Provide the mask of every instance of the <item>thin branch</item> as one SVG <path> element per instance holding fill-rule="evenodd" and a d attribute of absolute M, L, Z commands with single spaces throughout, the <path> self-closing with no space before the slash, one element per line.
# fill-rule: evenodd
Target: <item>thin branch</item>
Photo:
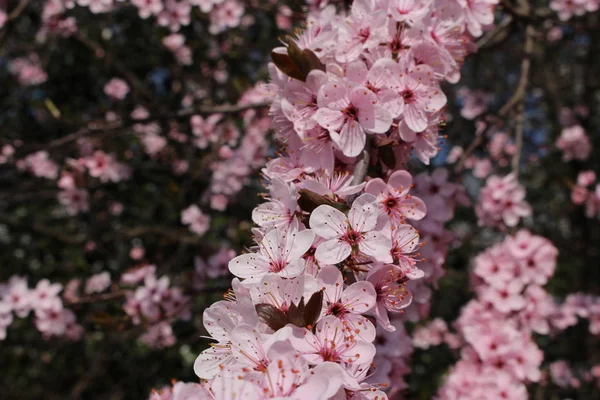
<path fill-rule="evenodd" d="M 521 74 L 515 94 L 519 93 L 517 114 L 515 124 L 515 141 L 516 149 L 512 161 L 512 170 L 518 177 L 520 160 L 523 145 L 524 115 L 524 103 L 526 90 L 529 80 L 531 65 L 531 56 L 533 52 L 535 41 L 535 28 L 530 24 L 526 26 L 525 33 L 524 53 L 521 65 Z"/>
<path fill-rule="evenodd" d="M 64 304 L 68 306 L 79 304 L 93 303 L 101 301 L 105 301 L 120 298 L 125 296 L 125 291 L 117 291 L 115 292 L 106 293 L 92 296 L 83 297 L 72 300 L 64 300 Z"/>
<path fill-rule="evenodd" d="M 362 157 L 357 163 L 353 172 L 352 185 L 358 185 L 362 183 L 365 179 L 367 175 L 369 166 L 371 160 L 370 155 L 372 147 L 372 141 L 368 137 L 365 147 L 362 152 Z M 356 195 L 349 196 L 347 200 L 351 204 L 358 196 L 358 194 L 354 194 Z"/>
<path fill-rule="evenodd" d="M 508 15 L 498 24 L 497 24 L 493 30 L 488 32 L 476 42 L 477 50 L 485 49 L 493 46 L 501 42 L 507 36 L 501 36 L 505 29 L 511 25 L 514 20 L 513 15 Z"/>
<path fill-rule="evenodd" d="M 24 223 L 18 219 L 5 214 L 0 214 L 0 223 L 15 229 L 24 229 L 40 235 L 49 237 L 58 241 L 68 244 L 75 245 L 79 245 L 85 242 L 85 236 L 83 235 L 65 233 L 61 230 L 54 229 L 44 225 L 34 222 L 28 224 Z"/>
<path fill-rule="evenodd" d="M 49 142 L 45 144 L 37 145 L 35 151 L 41 149 L 54 149 L 73 142 L 81 138 L 96 134 L 108 134 L 117 133 L 136 124 L 145 124 L 153 122 L 173 120 L 183 120 L 198 114 L 235 113 L 251 109 L 263 108 L 269 106 L 271 102 L 264 102 L 239 105 L 201 106 L 184 109 L 173 112 L 155 114 L 147 118 L 141 119 L 128 118 L 121 121 L 109 123 L 91 123 L 86 127 Z"/>
<path fill-rule="evenodd" d="M 21 0 L 15 9 L 8 14 L 5 22 L 4 29 L 0 29 L 0 48 L 2 48 L 4 43 L 8 36 L 10 29 L 12 29 L 12 21 L 16 20 L 19 17 L 29 4 L 30 0 Z"/>
<path fill-rule="evenodd" d="M 508 100 L 495 115 L 491 114 L 486 115 L 484 119 L 495 120 L 498 124 L 505 118 L 517 107 L 517 116 L 515 122 L 515 137 L 516 151 L 513 157 L 512 164 L 513 169 L 518 175 L 518 167 L 520 160 L 520 154 L 522 150 L 523 144 L 524 114 L 524 103 L 531 67 L 531 59 L 534 48 L 535 40 L 535 28 L 530 23 L 525 30 L 525 41 L 519 81 L 512 96 Z M 487 129 L 479 135 L 477 135 L 463 154 L 460 159 L 455 168 L 455 173 L 460 173 L 464 168 L 466 162 L 470 156 L 484 141 L 486 131 L 489 129 L 489 124 Z"/>
<path fill-rule="evenodd" d="M 368 141 L 364 150 L 363 150 L 361 159 L 357 163 L 354 170 L 353 174 L 352 185 L 357 185 L 363 182 L 367 174 L 370 163 L 371 142 Z"/>

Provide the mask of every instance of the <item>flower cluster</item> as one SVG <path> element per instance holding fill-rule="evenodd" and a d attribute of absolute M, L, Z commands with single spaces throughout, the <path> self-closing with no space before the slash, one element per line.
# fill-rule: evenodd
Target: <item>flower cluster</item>
<path fill-rule="evenodd" d="M 519 182 L 515 174 L 511 173 L 503 177 L 493 175 L 488 178 L 485 185 L 480 191 L 476 211 L 479 225 L 502 228 L 506 226 L 511 227 L 516 226 L 521 218 L 525 218 L 531 215 L 531 208 L 525 199 L 525 189 Z"/>
<path fill-rule="evenodd" d="M 525 230 L 521 230 L 514 236 L 509 236 L 501 243 L 491 247 L 475 258 L 474 275 L 476 298 L 464 307 L 456 323 L 456 327 L 462 340 L 461 359 L 452 370 L 439 394 L 444 399 L 502 398 L 528 399 L 525 383 L 539 381 L 541 377 L 542 352 L 533 340 L 532 333 L 550 334 L 550 319 L 556 310 L 554 300 L 542 287 L 554 273 L 558 251 L 547 239 L 533 235 Z M 420 334 L 419 346 L 436 344 L 441 341 L 435 335 Z M 456 337 L 449 336 L 451 347 L 457 347 Z M 442 341 L 446 330 L 441 327 Z"/>
<path fill-rule="evenodd" d="M 121 278 L 122 284 L 129 286 L 143 283 L 134 290 L 126 290 L 126 302 L 122 307 L 131 318 L 134 324 L 146 326 L 147 331 L 140 339 L 150 346 L 158 348 L 172 346 L 176 341 L 170 324 L 179 319 L 185 320 L 190 318 L 189 299 L 178 287 L 170 287 L 170 279 L 166 276 L 157 279 L 155 266 L 149 265 L 137 268 L 126 273 Z"/>
<path fill-rule="evenodd" d="M 596 0 L 551 0 L 550 4 L 550 8 L 557 13 L 561 21 L 566 21 L 570 19 L 574 16 L 580 16 L 588 12 L 592 12 L 597 11 L 600 7 L 600 1 Z"/>
<path fill-rule="evenodd" d="M 182 26 L 190 25 L 193 7 L 198 7 L 201 12 L 207 14 L 210 21 L 209 32 L 214 35 L 218 34 L 228 29 L 237 27 L 241 24 L 245 9 L 243 2 L 235 0 L 170 0 L 166 1 L 156 0 L 131 0 L 130 4 L 136 7 L 140 18 L 145 19 L 152 17 L 156 19 L 157 24 L 168 29 L 173 32 L 179 31 Z M 112 0 L 91 1 L 87 0 L 48 0 L 44 6 L 44 32 L 55 32 L 67 36 L 77 31 L 77 26 L 73 18 L 65 16 L 66 12 L 76 6 L 85 7 L 95 14 L 112 12 L 119 5 L 123 3 Z"/>
<path fill-rule="evenodd" d="M 586 160 L 589 158 L 592 149 L 590 140 L 583 129 L 580 125 L 572 125 L 574 126 L 564 128 L 556 142 L 556 147 L 562 151 L 563 155 L 563 161 L 578 160 Z"/>
<path fill-rule="evenodd" d="M 595 189 L 590 187 L 596 182 L 596 175 L 592 170 L 579 172 L 576 183 L 572 188 L 571 193 L 571 201 L 576 205 L 585 205 L 585 213 L 588 218 L 593 218 L 597 216 L 600 209 L 600 183 L 595 185 Z"/>
<path fill-rule="evenodd" d="M 271 83 L 265 88 L 273 99 L 271 114 L 277 138 L 284 144 L 281 152 L 262 170 L 268 181 L 267 201 L 256 208 L 252 215 L 256 245 L 229 262 L 229 270 L 235 277 L 231 293 L 204 311 L 204 326 L 215 343 L 198 356 L 193 370 L 208 383 L 195 389 L 201 399 L 208 389 L 215 398 L 265 398 L 280 397 L 328 399 L 335 395 L 360 399 L 363 393 L 379 398 L 388 397 L 378 387 L 366 382 L 376 362 L 379 375 L 387 380 L 404 373 L 389 355 L 376 357 L 374 341 L 379 332 L 382 346 L 393 347 L 399 362 L 410 353 L 407 337 L 397 315 L 409 306 L 413 297 L 408 286 L 426 276 L 435 283 L 445 256 L 445 224 L 452 216 L 455 203 L 463 201 L 464 192 L 446 181 L 448 172 L 440 169 L 431 176 L 424 174 L 414 179 L 404 167 L 413 154 L 426 165 L 437 153 L 438 131 L 446 98 L 439 85 L 442 80 L 457 82 L 459 68 L 467 52 L 468 34 L 479 35 L 483 26 L 493 23 L 493 1 L 468 2 L 376 2 L 357 0 L 348 14 L 337 18 L 332 7 L 318 8 L 309 15 L 307 29 L 272 52 Z M 413 225 L 425 219 L 429 203 L 433 208 L 430 220 L 421 225 L 434 244 L 429 249 L 432 259 L 427 271 L 420 270 L 419 233 Z M 210 122 L 196 117 L 199 135 L 205 135 L 203 125 Z"/>
<path fill-rule="evenodd" d="M 64 336 L 70 340 L 78 340 L 83 332 L 83 328 L 76 322 L 75 315 L 70 309 L 64 307 L 63 301 L 59 295 L 63 288 L 61 284 L 51 282 L 47 280 L 40 280 L 34 289 L 29 288 L 26 278 L 18 276 L 12 276 L 7 283 L 0 285 L 0 340 L 4 340 L 7 334 L 6 329 L 14 320 L 13 315 L 20 318 L 25 318 L 33 311 L 35 325 L 45 338 L 53 336 Z"/>
<path fill-rule="evenodd" d="M 48 78 L 46 73 L 42 68 L 40 64 L 39 57 L 35 54 L 31 54 L 30 56 L 26 57 L 17 58 L 11 61 L 9 65 L 9 71 L 14 75 L 15 75 L 20 85 L 25 86 L 29 86 L 38 85 L 44 83 Z"/>

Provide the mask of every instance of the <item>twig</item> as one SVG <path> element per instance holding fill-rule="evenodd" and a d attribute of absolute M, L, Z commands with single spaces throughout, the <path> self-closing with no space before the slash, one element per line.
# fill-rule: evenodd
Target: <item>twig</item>
<path fill-rule="evenodd" d="M 73 37 L 91 50 L 98 59 L 103 59 L 128 81 L 134 91 L 138 93 L 151 103 L 154 101 L 154 96 L 142 81 L 132 72 L 127 68 L 125 64 L 115 57 L 111 57 L 101 45 L 88 37 L 80 31 Z"/>
<path fill-rule="evenodd" d="M 115 292 L 106 293 L 93 296 L 82 297 L 77 299 L 72 300 L 68 301 L 65 299 L 64 304 L 68 306 L 78 304 L 95 303 L 95 302 L 111 300 L 119 298 L 125 296 L 125 291 L 117 291 Z"/>
<path fill-rule="evenodd" d="M 372 147 L 372 143 L 369 137 L 367 140 L 365 147 L 362 152 L 362 157 L 357 163 L 353 172 L 353 177 L 351 185 L 358 185 L 362 183 L 365 179 L 367 174 L 370 163 L 370 155 Z M 358 194 L 347 197 L 347 202 L 352 203 L 357 196 L 358 198 Z"/>
<path fill-rule="evenodd" d="M 498 24 L 497 24 L 493 30 L 488 32 L 476 42 L 477 48 L 479 49 L 483 49 L 491 47 L 496 44 L 497 44 L 498 40 L 496 39 L 507 27 L 511 25 L 514 19 L 512 15 L 508 15 Z"/>
<path fill-rule="evenodd" d="M 518 107 L 515 125 L 515 143 L 516 149 L 512 161 L 512 170 L 518 177 L 520 160 L 523 145 L 524 115 L 524 99 L 529 79 L 531 64 L 531 56 L 533 52 L 535 39 L 535 29 L 532 24 L 527 24 L 525 31 L 525 36 L 524 53 L 521 66 L 521 74 L 517 88 L 513 97 L 513 98 L 517 98 Z M 515 95 L 519 94 L 518 99 Z"/>
<path fill-rule="evenodd" d="M 535 39 L 535 29 L 532 24 L 528 24 L 525 30 L 525 41 L 521 66 L 521 72 L 518 84 L 509 100 L 503 105 L 496 115 L 492 114 L 488 114 L 485 119 L 500 121 L 504 118 L 508 116 L 513 109 L 518 106 L 517 115 L 515 123 L 515 137 L 516 151 L 513 157 L 512 164 L 513 169 L 518 175 L 518 165 L 520 161 L 520 154 L 522 150 L 523 142 L 524 112 L 524 102 L 531 66 L 531 57 L 534 49 Z M 464 168 L 466 162 L 470 156 L 483 142 L 488 128 L 474 139 L 461 157 L 455 168 L 455 173 L 460 173 Z"/>
<path fill-rule="evenodd" d="M 469 146 L 463 153 L 454 170 L 456 174 L 457 173 L 461 173 L 464 168 L 467 161 L 470 156 L 475 150 L 477 148 L 482 144 L 484 138 L 485 132 L 480 133 L 482 134 L 476 136 L 474 140 L 471 142 Z"/>
<path fill-rule="evenodd" d="M 70 235 L 38 223 L 24 224 L 19 219 L 4 214 L 0 214 L 0 223 L 7 225 L 15 229 L 25 229 L 37 234 L 49 237 L 64 243 L 74 245 L 79 245 L 85 242 L 85 235 Z"/>
<path fill-rule="evenodd" d="M 178 111 L 165 113 L 156 114 L 144 119 L 138 119 L 128 118 L 119 122 L 107 123 L 89 124 L 88 127 L 77 130 L 60 138 L 41 145 L 36 146 L 35 151 L 42 148 L 47 149 L 57 148 L 70 143 L 87 136 L 100 133 L 107 134 L 116 133 L 137 124 L 143 124 L 160 121 L 177 120 L 182 120 L 197 114 L 236 113 L 251 109 L 261 108 L 269 106 L 270 102 L 258 103 L 239 105 L 202 106 L 184 109 Z"/>
<path fill-rule="evenodd" d="M 363 150 L 361 159 L 357 163 L 353 173 L 352 185 L 357 185 L 363 182 L 367 174 L 370 163 L 371 142 L 368 141 L 364 150 Z"/>
<path fill-rule="evenodd" d="M 3 47 L 4 42 L 8 36 L 10 29 L 12 29 L 12 22 L 19 17 L 29 4 L 30 0 L 21 0 L 15 9 L 8 14 L 5 22 L 4 29 L 0 29 L 0 48 Z"/>

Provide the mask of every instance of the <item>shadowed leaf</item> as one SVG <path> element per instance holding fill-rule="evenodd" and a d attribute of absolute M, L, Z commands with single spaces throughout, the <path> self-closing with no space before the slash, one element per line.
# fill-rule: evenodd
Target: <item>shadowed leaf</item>
<path fill-rule="evenodd" d="M 306 305 L 304 312 L 304 321 L 306 327 L 314 327 L 321 313 L 323 300 L 323 291 L 318 291 L 312 295 Z"/>
<path fill-rule="evenodd" d="M 255 306 L 259 318 L 271 328 L 275 331 L 283 327 L 287 324 L 287 317 L 285 313 L 280 310 L 276 307 L 270 304 L 260 303 Z"/>

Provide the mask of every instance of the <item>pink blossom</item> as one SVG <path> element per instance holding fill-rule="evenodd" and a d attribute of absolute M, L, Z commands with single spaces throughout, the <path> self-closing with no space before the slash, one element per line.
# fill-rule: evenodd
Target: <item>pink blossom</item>
<path fill-rule="evenodd" d="M 117 78 L 112 78 L 104 87 L 104 93 L 114 100 L 122 100 L 126 97 L 130 90 L 128 84 L 124 80 Z"/>
<path fill-rule="evenodd" d="M 339 26 L 338 39 L 339 46 L 337 47 L 336 56 L 337 61 L 342 62 L 348 62 L 357 59 L 363 51 L 374 49 L 384 38 L 386 19 L 386 15 L 385 10 L 379 9 L 372 2 L 365 0 L 356 0 L 352 5 L 351 13 L 347 20 Z"/>
<path fill-rule="evenodd" d="M 75 188 L 73 189 L 63 190 L 58 193 L 58 201 L 66 208 L 68 213 L 72 215 L 77 215 L 77 214 L 89 211 L 89 196 L 88 192 L 84 189 L 79 189 Z"/>
<path fill-rule="evenodd" d="M 563 152 L 563 161 L 578 160 L 587 160 L 589 157 L 592 149 L 590 141 L 583 128 L 579 125 L 575 125 L 571 127 L 563 129 L 560 136 L 556 142 L 556 147 Z"/>
<path fill-rule="evenodd" d="M 275 273 L 283 277 L 291 278 L 301 275 L 305 267 L 305 262 L 301 257 L 310 247 L 314 239 L 314 232 L 310 229 L 299 231 L 293 226 L 285 231 L 275 228 L 268 231 L 259 244 L 258 253 L 243 254 L 231 260 L 229 264 L 229 269 L 232 274 L 245 279 L 245 282 L 250 283 L 259 281 L 264 275 L 270 272 Z"/>
<path fill-rule="evenodd" d="M 190 231 L 200 236 L 202 236 L 207 232 L 210 227 L 210 218 L 207 214 L 206 216 L 196 205 L 192 205 L 182 211 L 181 218 L 181 223 L 189 226 Z"/>
<path fill-rule="evenodd" d="M 94 275 L 87 280 L 84 291 L 87 294 L 99 293 L 104 291 L 110 286 L 111 282 L 110 274 L 107 271 Z"/>
<path fill-rule="evenodd" d="M 28 57 L 17 58 L 10 61 L 9 70 L 13 75 L 16 75 L 20 85 L 25 86 L 29 86 L 38 85 L 45 82 L 48 78 L 46 72 L 41 68 L 38 56 L 34 54 Z"/>
<path fill-rule="evenodd" d="M 357 282 L 344 289 L 342 275 L 336 267 L 330 266 L 324 266 L 319 272 L 317 276 L 317 282 L 324 294 L 323 315 L 332 315 L 338 318 L 348 326 L 350 332 L 369 342 L 374 340 L 376 332 L 374 324 L 362 315 L 375 305 L 377 297 L 376 291 L 372 283 L 368 281 L 362 282 Z"/>
<path fill-rule="evenodd" d="M 226 0 L 218 5 L 211 11 L 210 16 L 211 23 L 209 27 L 209 32 L 214 35 L 222 32 L 230 28 L 236 28 L 240 23 L 245 10 L 244 5 L 235 0 Z"/>
<path fill-rule="evenodd" d="M 29 155 L 23 159 L 23 167 L 29 171 L 35 176 L 42 177 L 48 179 L 56 179 L 58 176 L 58 167 L 56 163 L 49 157 L 49 153 L 46 151 L 39 151 L 30 155 Z"/>
<path fill-rule="evenodd" d="M 366 140 L 366 133 L 384 133 L 390 128 L 392 121 L 389 111 L 380 105 L 375 94 L 366 88 L 358 86 L 353 88 L 341 82 L 336 84 L 332 82 L 323 85 L 319 91 L 317 102 L 319 108 L 314 117 L 318 123 L 329 131 L 332 140 L 346 156 L 351 157 L 359 155 L 365 146 Z"/>
<path fill-rule="evenodd" d="M 372 284 L 376 293 L 376 303 L 373 310 L 378 322 L 383 329 L 390 331 L 394 331 L 397 329 L 391 324 L 387 311 L 398 312 L 410 305 L 412 299 L 412 295 L 404 286 L 402 282 L 405 275 L 403 271 L 399 267 L 389 264 L 382 264 L 371 269 L 365 279 Z"/>
<path fill-rule="evenodd" d="M 145 250 L 143 246 L 134 246 L 130 251 L 129 255 L 131 259 L 136 260 L 140 260 L 144 257 L 145 253 Z"/>
<path fill-rule="evenodd" d="M 352 335 L 347 326 L 337 318 L 333 316 L 327 316 L 322 318 L 316 327 L 316 334 L 304 328 L 294 328 L 290 341 L 294 347 L 304 358 L 310 364 L 319 364 L 323 362 L 330 362 L 341 363 L 346 368 L 354 363 L 361 364 L 369 364 L 375 355 L 375 347 L 369 342 L 359 339 L 352 339 L 347 336 Z"/>
<path fill-rule="evenodd" d="M 163 2 L 160 0 L 132 0 L 132 4 L 138 8 L 138 13 L 141 19 L 146 19 L 151 16 L 155 16 L 159 14 L 163 9 Z"/>
<path fill-rule="evenodd" d="M 481 35 L 483 28 L 492 24 L 494 20 L 494 5 L 498 4 L 499 0 L 458 0 L 458 2 L 465 12 L 465 24 L 470 34 L 476 37 Z"/>
<path fill-rule="evenodd" d="M 432 114 L 438 112 L 445 106 L 447 99 L 441 90 L 431 68 L 426 65 L 420 65 L 402 72 L 397 83 L 402 99 L 400 103 L 400 112 L 403 117 L 402 123 L 398 125 L 401 138 L 407 142 L 412 142 L 416 140 L 416 133 L 425 131 L 430 124 L 432 118 Z"/>
<path fill-rule="evenodd" d="M 369 181 L 364 191 L 377 197 L 378 206 L 383 214 L 387 214 L 389 220 L 395 223 L 403 222 L 405 218 L 413 220 L 419 220 L 423 218 L 427 212 L 427 208 L 425 204 L 420 198 L 412 196 L 408 194 L 412 185 L 412 176 L 406 171 L 397 170 L 393 172 L 388 179 L 387 184 L 380 178 L 376 178 Z"/>
<path fill-rule="evenodd" d="M 327 205 L 321 205 L 314 210 L 310 217 L 310 226 L 317 235 L 327 240 L 319 245 L 316 250 L 315 256 L 319 262 L 326 264 L 336 264 L 343 261 L 352 254 L 362 253 L 372 257 L 382 262 L 392 262 L 389 252 L 391 245 L 391 240 L 382 233 L 375 230 L 378 217 L 378 210 L 375 196 L 368 194 L 364 194 L 355 200 L 347 216 L 339 210 Z"/>
<path fill-rule="evenodd" d="M 521 218 L 528 217 L 531 213 L 531 208 L 525 200 L 525 190 L 519 183 L 514 174 L 509 174 L 502 178 L 494 175 L 491 176 L 487 179 L 486 184 L 480 191 L 480 197 L 476 209 L 479 224 L 487 226 L 500 226 L 505 225 L 510 227 L 516 226 Z"/>

